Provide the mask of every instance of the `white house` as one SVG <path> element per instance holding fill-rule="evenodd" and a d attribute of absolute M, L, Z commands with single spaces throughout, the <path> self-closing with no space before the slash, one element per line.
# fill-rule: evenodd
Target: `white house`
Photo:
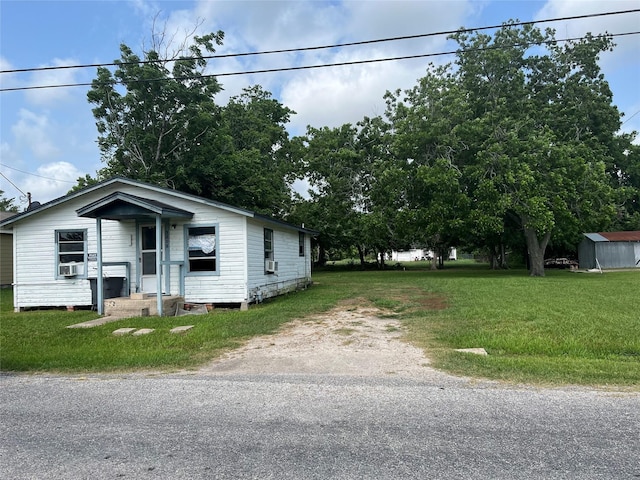
<path fill-rule="evenodd" d="M 425 260 L 433 258 L 434 254 L 433 250 L 417 249 L 413 249 L 405 251 L 392 251 L 391 256 L 391 260 L 399 262 L 407 262 L 412 261 Z M 451 248 L 449 251 L 448 260 L 457 260 L 457 253 L 456 248 Z"/>
<path fill-rule="evenodd" d="M 30 307 L 63 306 L 71 307 L 96 305 L 99 313 L 104 313 L 104 299 L 138 293 L 156 294 L 158 311 L 162 315 L 161 295 L 180 295 L 187 303 L 234 304 L 244 307 L 253 302 L 307 286 L 311 283 L 311 237 L 315 232 L 242 209 L 196 196 L 124 178 L 114 178 L 59 198 L 0 222 L 0 228 L 12 229 L 13 235 L 14 259 L 13 293 L 15 311 Z"/>

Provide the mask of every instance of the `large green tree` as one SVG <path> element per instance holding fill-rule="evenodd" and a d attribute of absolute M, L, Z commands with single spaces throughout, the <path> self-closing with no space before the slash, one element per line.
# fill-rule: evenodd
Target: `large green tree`
<path fill-rule="evenodd" d="M 221 109 L 221 119 L 219 129 L 212 134 L 218 139 L 211 144 L 221 147 L 218 151 L 210 151 L 201 161 L 204 178 L 212 180 L 202 188 L 208 196 L 215 197 L 233 204 L 263 213 L 284 216 L 291 207 L 291 186 L 297 175 L 299 159 L 293 153 L 287 128 L 291 115 L 296 113 L 284 106 L 258 85 L 244 89 L 242 94 L 231 98 L 228 104 Z"/>
<path fill-rule="evenodd" d="M 310 220 L 313 227 L 321 232 L 318 238 L 318 245 L 320 250 L 319 263 L 326 262 L 326 253 L 330 248 L 345 249 L 361 244 L 360 214 L 363 210 L 363 203 L 367 195 L 366 182 L 366 168 L 362 154 L 358 147 L 357 128 L 349 124 L 336 128 L 320 128 L 308 127 L 306 135 L 295 139 L 301 162 L 298 173 L 307 179 L 310 186 L 308 205 L 302 208 L 311 215 Z"/>
<path fill-rule="evenodd" d="M 114 72 L 100 67 L 87 98 L 96 106 L 93 110 L 99 134 L 99 144 L 105 166 L 97 175 L 101 178 L 118 175 L 166 186 L 267 214 L 282 215 L 290 208 L 291 184 L 296 166 L 290 152 L 286 126 L 294 112 L 282 105 L 259 86 L 248 87 L 239 95 L 232 97 L 226 106 L 218 106 L 213 99 L 222 88 L 215 78 L 205 74 L 207 62 L 203 55 L 213 53 L 223 39 L 222 31 L 194 38 L 187 48 L 189 37 L 179 51 L 167 57 L 158 53 L 167 49 L 160 41 L 141 58 L 125 45 L 121 45 L 121 57 Z M 87 177 L 78 180 L 78 187 L 91 184 L 95 179 Z"/>
<path fill-rule="evenodd" d="M 461 140 L 457 130 L 468 118 L 467 101 L 448 65 L 440 67 L 430 66 L 426 74 L 413 89 L 386 93 L 387 116 L 392 126 L 393 138 L 388 163 L 405 172 L 402 195 L 405 199 L 403 216 L 412 228 L 412 243 L 416 246 L 425 247 L 436 252 L 432 266 L 436 268 L 436 257 L 443 258 L 452 246 L 461 246 L 463 220 L 468 214 L 469 202 L 461 181 L 463 168 L 460 153 L 468 148 Z"/>
<path fill-rule="evenodd" d="M 543 32 L 532 26 L 517 27 L 506 23 L 494 36 L 461 32 L 451 36 L 461 46 L 457 56 L 457 74 L 471 112 L 463 141 L 471 146 L 462 160 L 469 182 L 468 187 L 475 198 L 482 198 L 481 193 L 488 192 L 505 211 L 516 216 L 524 234 L 530 259 L 531 276 L 544 276 L 544 256 L 546 248 L 552 238 L 569 243 L 575 242 L 580 232 L 606 226 L 613 214 L 612 191 L 606 176 L 606 163 L 611 156 L 620 116 L 612 101 L 611 92 L 598 67 L 599 54 L 613 47 L 611 40 L 604 36 L 597 37 L 587 36 L 581 40 L 557 45 L 552 29 Z"/>
<path fill-rule="evenodd" d="M 213 53 L 216 45 L 220 45 L 223 37 L 222 31 L 200 37 L 194 36 L 192 46 L 181 48 L 176 54 L 164 57 L 159 53 L 164 46 L 159 43 L 140 57 L 124 44 L 120 48 L 121 58 L 115 61 L 117 67 L 113 73 L 105 67 L 100 67 L 88 95 L 89 102 L 95 105 L 93 110 L 99 135 L 98 143 L 106 166 L 103 174 L 123 176 L 173 187 L 181 187 L 185 177 L 196 173 L 189 170 L 188 162 L 206 134 L 216 128 L 218 109 L 214 102 L 214 96 L 222 89 L 215 78 L 204 74 L 207 62 L 202 58 L 205 53 Z"/>

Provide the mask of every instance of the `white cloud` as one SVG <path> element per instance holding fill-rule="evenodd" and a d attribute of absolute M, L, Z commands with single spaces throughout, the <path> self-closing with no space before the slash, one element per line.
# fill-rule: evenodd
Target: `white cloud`
<path fill-rule="evenodd" d="M 60 154 L 60 150 L 55 145 L 51 139 L 50 135 L 52 127 L 46 115 L 40 115 L 23 108 L 19 112 L 19 120 L 10 128 L 15 138 L 17 145 L 30 150 L 35 157 L 41 159 L 50 159 Z"/>
<path fill-rule="evenodd" d="M 206 19 L 202 29 L 209 31 L 220 29 L 226 33 L 221 53 L 232 53 L 318 46 L 420 34 L 458 28 L 473 11 L 468 1 L 447 2 L 443 1 L 417 2 L 411 1 L 375 2 L 359 1 L 337 2 L 266 2 L 254 1 L 240 2 L 200 1 L 195 8 L 198 17 Z M 386 91 L 410 87 L 423 75 L 430 59 L 426 59 L 251 75 L 220 77 L 225 90 L 217 100 L 222 103 L 249 85 L 260 84 L 288 107 L 298 112 L 292 119 L 291 129 L 294 134 L 303 134 L 307 124 L 319 127 L 355 123 L 364 117 L 383 114 L 385 106 L 383 96 Z M 216 60 L 210 62 L 210 71 L 217 72 L 280 68 L 304 65 L 316 65 L 428 53 L 441 51 L 447 39 L 441 36 L 332 49 Z"/>
<path fill-rule="evenodd" d="M 40 165 L 34 175 L 24 176 L 21 183 L 22 187 L 26 192 L 31 192 L 32 200 L 43 203 L 64 195 L 74 186 L 78 177 L 83 176 L 83 173 L 70 163 L 62 161 Z"/>
<path fill-rule="evenodd" d="M 553 27 L 556 31 L 556 38 L 566 38 L 579 37 L 589 32 L 595 35 L 607 33 L 612 34 L 637 31 L 640 20 L 640 13 L 633 13 L 605 16 L 601 16 L 544 24 L 543 27 Z M 637 8 L 640 3 L 636 0 L 610 0 L 606 2 L 596 1 L 556 0 L 549 0 L 536 15 L 534 19 L 541 19 L 585 15 L 628 10 Z M 613 39 L 617 46 L 613 52 L 602 54 L 603 68 L 616 68 L 627 63 L 630 55 L 636 55 L 640 45 L 640 40 L 637 34 L 629 36 L 617 37 Z"/>
<path fill-rule="evenodd" d="M 33 72 L 27 84 L 29 86 L 39 86 L 62 85 L 73 84 L 78 82 L 78 69 L 59 69 L 57 70 L 46 70 Z M 48 88 L 28 90 L 25 93 L 27 100 L 32 104 L 39 106 L 60 106 L 61 103 L 65 103 L 73 98 L 73 93 L 71 88 L 67 87 L 61 88 Z M 60 67 L 64 66 L 75 65 L 81 63 L 74 59 L 60 59 L 56 58 L 48 65 L 41 65 L 41 67 L 48 66 Z"/>

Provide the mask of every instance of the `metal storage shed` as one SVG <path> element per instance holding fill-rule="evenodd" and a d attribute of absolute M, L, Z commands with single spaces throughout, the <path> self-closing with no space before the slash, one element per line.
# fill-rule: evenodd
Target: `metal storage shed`
<path fill-rule="evenodd" d="M 625 231 L 621 232 L 613 232 L 585 233 L 578 249 L 579 267 L 584 269 L 601 268 L 627 268 L 640 267 L 640 231 Z"/>

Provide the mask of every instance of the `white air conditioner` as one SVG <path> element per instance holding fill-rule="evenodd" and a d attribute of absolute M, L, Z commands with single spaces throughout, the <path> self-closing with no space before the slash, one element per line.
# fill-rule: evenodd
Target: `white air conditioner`
<path fill-rule="evenodd" d="M 277 272 L 278 268 L 278 262 L 270 260 L 269 260 L 265 262 L 265 268 L 266 272 L 270 273 L 274 273 Z"/>
<path fill-rule="evenodd" d="M 77 275 L 78 273 L 77 268 L 77 264 L 73 263 L 69 263 L 65 264 L 60 264 L 59 267 L 59 275 L 61 276 L 68 277 L 72 277 Z"/>

